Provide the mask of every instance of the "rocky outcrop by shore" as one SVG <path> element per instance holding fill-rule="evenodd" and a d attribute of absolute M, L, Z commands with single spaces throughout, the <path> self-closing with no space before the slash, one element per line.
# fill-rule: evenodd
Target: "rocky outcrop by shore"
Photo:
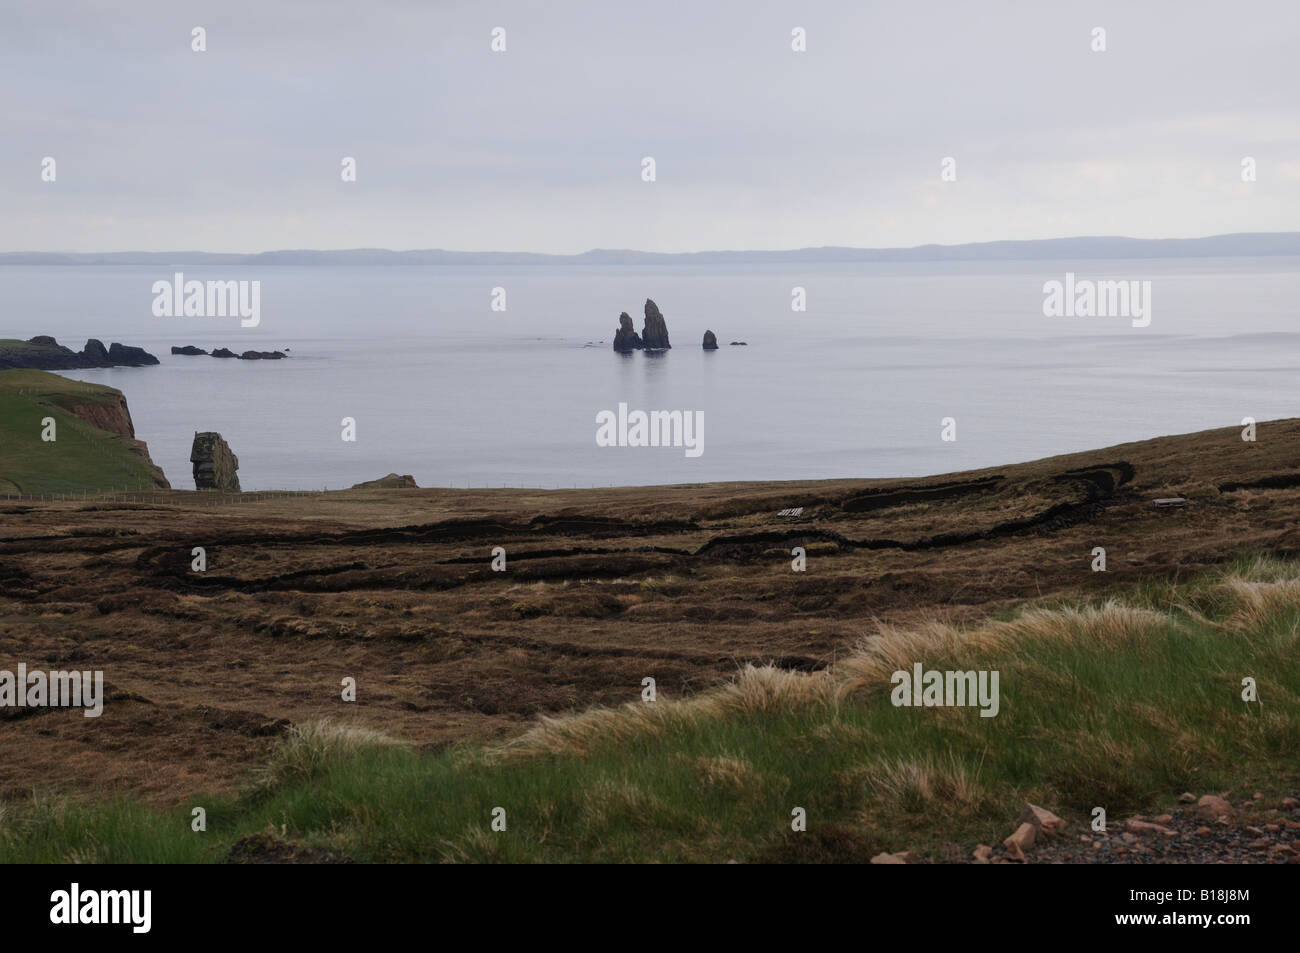
<path fill-rule="evenodd" d="M 147 352 L 143 348 L 123 345 L 115 342 L 111 344 L 108 350 L 108 366 L 141 366 L 156 365 L 160 363 L 158 358 Z"/>
<path fill-rule="evenodd" d="M 99 366 L 106 366 L 110 361 L 110 353 L 104 346 L 102 342 L 96 339 L 89 339 L 80 355 L 87 360 L 93 362 Z M 48 339 L 57 346 L 53 338 Z"/>
<path fill-rule="evenodd" d="M 419 488 L 417 483 L 411 475 L 399 475 L 395 473 L 390 473 L 384 477 L 374 480 L 364 482 L 353 485 L 351 489 L 396 489 Z"/>
<path fill-rule="evenodd" d="M 703 350 L 718 350 L 718 345 L 714 332 L 710 330 L 706 330 L 703 337 Z"/>
<path fill-rule="evenodd" d="M 201 490 L 213 489 L 229 492 L 241 492 L 237 475 L 238 459 L 220 434 L 215 432 L 196 432 L 194 438 L 190 457 L 196 489 Z"/>
<path fill-rule="evenodd" d="M 150 457 L 147 445 L 144 441 L 137 439 L 126 398 L 119 390 L 105 388 L 110 396 L 95 395 L 94 399 L 77 400 L 75 391 L 63 402 L 63 407 L 75 416 L 98 429 L 122 437 L 130 451 L 143 459 L 147 466 L 154 486 L 160 488 L 171 488 L 162 470 Z"/>
<path fill-rule="evenodd" d="M 99 339 L 89 339 L 81 352 L 74 352 L 70 348 L 60 345 L 53 336 L 39 335 L 25 341 L 8 339 L 0 340 L 0 369 L 30 369 L 49 370 L 82 369 L 127 366 L 135 367 L 160 364 L 156 357 L 141 348 L 123 345 L 116 342 L 106 349 Z"/>

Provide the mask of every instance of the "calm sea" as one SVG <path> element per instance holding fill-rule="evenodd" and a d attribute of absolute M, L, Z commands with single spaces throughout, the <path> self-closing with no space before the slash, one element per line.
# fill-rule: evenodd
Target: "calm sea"
<path fill-rule="evenodd" d="M 68 376 L 118 387 L 127 396 L 137 431 L 175 487 L 192 488 L 188 455 L 194 431 L 219 430 L 240 458 L 243 488 L 340 488 L 393 471 L 412 474 L 421 485 L 562 487 L 769 479 L 921 475 L 1008 463 L 1173 433 L 1300 415 L 1300 258 L 1020 262 L 794 268 L 762 266 L 268 267 L 254 268 L 0 267 L 0 338 L 51 334 L 78 350 L 90 336 L 144 347 L 162 359 L 159 367 L 68 372 Z M 244 330 L 236 318 L 156 318 L 151 285 L 176 271 L 191 279 L 261 281 L 261 324 Z M 1069 271 L 1082 279 L 1151 281 L 1151 324 L 1137 329 L 1128 318 L 1046 318 L 1042 284 Z M 703 411 L 704 453 L 692 459 L 680 448 L 597 447 L 596 414 L 622 402 L 632 410 Z M 666 317 L 674 349 L 662 354 L 617 355 L 609 348 L 620 310 L 632 313 L 639 331 L 645 297 L 654 298 Z M 252 362 L 171 356 L 172 344 L 291 351 L 289 361 Z M 723 347 L 710 354 L 700 349 L 704 330 L 713 329 Z M 956 441 L 941 441 L 941 420 L 956 419 Z M 791 310 L 794 287 L 806 289 L 807 311 Z M 356 442 L 341 440 L 344 417 L 356 420 Z M 506 311 L 492 311 L 493 288 L 505 288 Z"/>

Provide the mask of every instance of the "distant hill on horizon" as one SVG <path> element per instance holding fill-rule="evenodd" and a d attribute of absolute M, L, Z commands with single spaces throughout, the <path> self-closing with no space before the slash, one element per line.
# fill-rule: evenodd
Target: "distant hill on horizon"
<path fill-rule="evenodd" d="M 783 250 L 716 251 L 664 253 L 629 250 L 597 249 L 574 255 L 563 255 L 523 252 L 469 252 L 432 249 L 401 251 L 384 249 L 282 250 L 254 253 L 215 253 L 194 251 L 81 253 L 75 252 L 0 252 L 0 265 L 277 265 L 300 266 L 447 265 L 618 265 L 937 262 L 954 261 L 1177 258 L 1300 255 L 1300 232 L 1272 233 L 1239 233 L 1187 239 L 1143 239 L 1111 236 L 983 242 L 953 245 L 930 244 L 906 248 L 871 249 L 846 247 L 824 247 Z"/>

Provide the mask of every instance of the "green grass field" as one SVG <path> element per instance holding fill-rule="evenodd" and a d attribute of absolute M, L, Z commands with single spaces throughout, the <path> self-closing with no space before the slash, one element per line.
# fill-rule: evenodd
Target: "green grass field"
<path fill-rule="evenodd" d="M 29 495 L 70 494 L 127 488 L 144 489 L 156 486 L 148 464 L 122 437 L 99 429 L 69 412 L 77 404 L 114 406 L 120 396 L 116 389 L 69 380 L 55 374 L 33 370 L 0 370 L 0 494 L 11 493 Z M 42 441 L 43 419 L 54 418 L 57 440 Z"/>
<path fill-rule="evenodd" d="M 883 630 L 824 676 L 749 667 L 730 685 L 679 702 L 638 703 L 548 721 L 507 745 L 430 754 L 340 721 L 303 726 L 288 734 L 238 798 L 201 798 L 158 812 L 127 801 L 37 800 L 7 803 L 0 818 L 0 862 L 206 862 L 223 860 L 242 837 L 324 851 L 361 861 L 674 862 L 863 860 L 878 850 L 918 849 L 936 860 L 965 860 L 975 842 L 998 843 L 1027 799 L 1086 829 L 1090 809 L 1103 805 L 1111 817 L 1172 807 L 1181 791 L 1293 791 L 1300 773 L 1300 564 L 1251 559 L 1194 582 L 1150 584 L 1107 603 L 1035 606 L 1011 618 L 961 629 L 936 624 L 905 630 Z M 918 661 L 933 669 L 997 669 L 1002 677 L 998 716 L 981 719 L 977 708 L 900 708 L 889 704 L 889 675 Z M 1242 678 L 1256 678 L 1261 704 L 1242 701 Z M 191 832 L 191 809 L 207 809 L 207 832 Z M 807 833 L 790 830 L 795 807 L 807 811 Z M 495 808 L 505 809 L 506 831 L 491 829 Z"/>

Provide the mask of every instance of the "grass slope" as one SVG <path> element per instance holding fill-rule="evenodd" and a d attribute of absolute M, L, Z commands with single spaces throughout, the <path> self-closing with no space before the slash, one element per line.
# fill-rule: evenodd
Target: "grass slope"
<path fill-rule="evenodd" d="M 1026 799 L 1050 808 L 1084 830 L 1093 807 L 1103 806 L 1111 818 L 1173 804 L 1180 791 L 1286 791 L 1300 779 L 1300 564 L 1258 558 L 1190 582 L 1151 584 L 1105 602 L 1035 606 L 1014 616 L 962 628 L 936 623 L 881 631 L 824 674 L 748 667 L 728 686 L 679 702 L 642 703 L 551 719 L 509 744 L 427 754 L 370 730 L 325 722 L 299 727 L 284 737 L 271 762 L 241 796 L 201 799 L 157 812 L 130 802 L 35 801 L 7 804 L 0 819 L 0 862 L 198 862 L 227 860 L 233 848 L 320 857 L 316 850 L 364 861 L 863 861 L 879 850 L 919 849 L 937 860 L 964 860 L 975 842 L 998 843 Z M 976 708 L 899 708 L 889 704 L 890 674 L 920 661 L 929 669 L 997 669 L 1001 674 L 1001 712 L 983 719 Z M 1256 678 L 1262 704 L 1246 704 L 1241 696 L 1243 677 Z M 191 832 L 191 809 L 207 810 L 207 832 Z M 791 831 L 791 811 L 807 811 L 807 832 Z M 491 830 L 493 809 L 505 808 L 507 830 Z"/>
<path fill-rule="evenodd" d="M 122 396 L 115 388 L 69 380 L 58 375 L 38 370 L 0 370 L 0 493 L 45 494 L 67 494 L 121 488 L 144 489 L 156 486 L 149 465 L 122 436 L 101 430 L 71 414 L 71 409 L 78 405 L 101 404 L 114 407 Z M 43 418 L 54 417 L 57 439 L 49 442 L 41 440 Z"/>

